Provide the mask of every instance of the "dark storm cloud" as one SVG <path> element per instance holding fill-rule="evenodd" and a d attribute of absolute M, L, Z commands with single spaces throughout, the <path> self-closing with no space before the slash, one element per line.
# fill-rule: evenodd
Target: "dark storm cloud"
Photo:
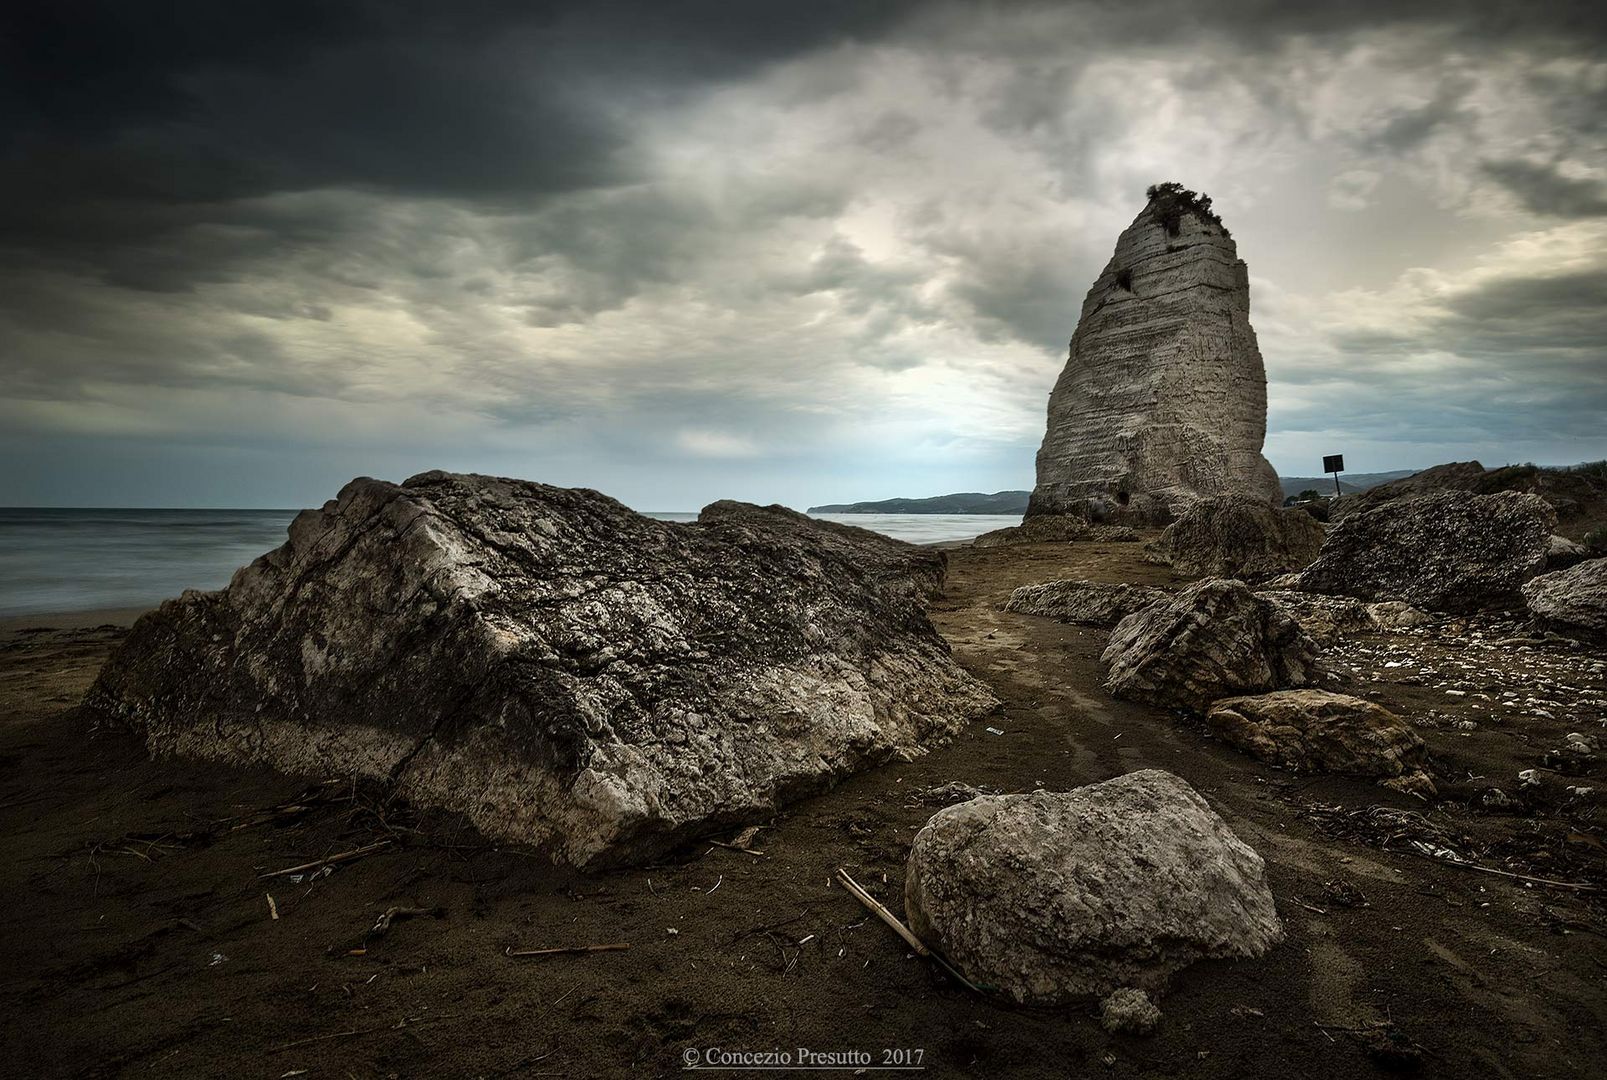
<path fill-rule="evenodd" d="M 1561 174 L 1555 165 L 1543 165 L 1521 160 L 1486 161 L 1480 165 L 1481 170 L 1517 198 L 1526 208 L 1535 213 L 1570 218 L 1583 218 L 1607 215 L 1607 186 L 1597 180 L 1569 177 Z"/>

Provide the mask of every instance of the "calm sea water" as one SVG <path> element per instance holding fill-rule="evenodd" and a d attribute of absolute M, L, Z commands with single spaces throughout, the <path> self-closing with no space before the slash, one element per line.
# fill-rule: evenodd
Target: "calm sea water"
<path fill-rule="evenodd" d="M 189 588 L 212 589 L 225 585 L 236 569 L 283 542 L 295 510 L 177 510 L 0 508 L 0 616 L 74 612 L 149 606 Z M 967 539 L 986 531 L 1019 523 L 1019 517 L 984 515 L 832 515 L 819 515 L 917 543 Z M 696 513 L 655 513 L 648 516 L 675 521 L 695 521 Z"/>

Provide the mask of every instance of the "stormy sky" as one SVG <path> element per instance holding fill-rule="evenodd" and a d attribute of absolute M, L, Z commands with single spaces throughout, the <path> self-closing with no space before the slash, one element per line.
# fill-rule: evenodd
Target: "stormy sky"
<path fill-rule="evenodd" d="M 1152 182 L 1174 179 L 1212 195 L 1251 269 L 1252 313 L 1270 378 L 1269 457 L 1283 474 L 1310 475 L 1336 450 L 1359 472 L 1452 460 L 1574 462 L 1607 456 L 1607 35 L 1593 3 L 1149 3 L 605 2 L 51 1 L 0 14 L 0 505 L 297 506 L 316 504 L 358 473 L 398 479 L 437 466 L 599 488 L 643 510 L 691 510 L 719 496 L 794 504 L 1029 486 L 1046 404 L 1085 292 Z"/>

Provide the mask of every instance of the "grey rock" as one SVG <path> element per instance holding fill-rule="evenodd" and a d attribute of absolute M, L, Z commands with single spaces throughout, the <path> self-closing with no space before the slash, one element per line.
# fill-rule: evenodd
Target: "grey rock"
<path fill-rule="evenodd" d="M 1139 534 L 1131 527 L 1113 524 L 1100 524 L 1090 527 L 1085 539 L 1091 542 L 1114 543 L 1121 543 L 1138 542 Z"/>
<path fill-rule="evenodd" d="M 1100 1004 L 1100 1024 L 1108 1032 L 1114 1034 L 1149 1035 L 1156 1030 L 1162 1017 L 1160 1011 L 1143 990 L 1132 988 L 1122 988 L 1105 997 Z"/>
<path fill-rule="evenodd" d="M 1424 742 L 1406 722 L 1382 706 L 1353 696 L 1312 689 L 1297 689 L 1215 701 L 1207 716 L 1208 725 L 1225 741 L 1261 760 L 1301 772 L 1326 772 L 1388 781 L 1391 787 L 1430 796 L 1436 788 L 1425 770 L 1428 755 Z"/>
<path fill-rule="evenodd" d="M 1261 453 L 1266 427 L 1266 382 L 1264 366 L 1249 319 L 1248 270 L 1220 222 L 1164 194 L 1150 202 L 1117 240 L 1114 254 L 1085 297 L 1065 367 L 1052 392 L 1028 516 L 1073 512 L 1091 518 L 1165 524 L 1199 497 L 1241 492 L 1273 506 L 1283 498 L 1276 474 Z"/>
<path fill-rule="evenodd" d="M 1543 625 L 1568 634 L 1600 641 L 1607 641 L 1607 558 L 1595 558 L 1578 564 L 1569 569 L 1545 574 L 1534 578 L 1523 586 L 1523 596 L 1531 614 Z"/>
<path fill-rule="evenodd" d="M 1085 518 L 1073 515 L 1046 515 L 1025 520 L 1022 525 L 1003 528 L 982 534 L 972 541 L 972 547 L 987 548 L 1033 543 L 1070 542 L 1085 539 L 1091 530 Z"/>
<path fill-rule="evenodd" d="M 1548 541 L 1546 567 L 1547 571 L 1555 571 L 1569 568 L 1590 558 L 1592 553 L 1586 546 L 1562 536 L 1554 535 Z"/>
<path fill-rule="evenodd" d="M 293 774 L 394 779 L 396 792 L 418 804 L 461 812 L 488 837 L 537 845 L 572 865 L 594 867 L 652 858 L 693 837 L 767 818 L 778 806 L 880 762 L 918 755 L 997 703 L 989 691 L 957 667 L 918 600 L 934 568 L 928 552 L 911 548 L 907 576 L 898 573 L 899 548 L 768 510 L 722 511 L 703 524 L 651 520 L 596 492 L 478 476 L 426 473 L 399 485 L 363 478 L 346 485 L 338 499 L 296 517 L 286 543 L 240 571 L 224 591 L 186 594 L 138 621 L 84 702 L 99 722 L 140 732 L 153 754 L 268 766 Z"/>
<path fill-rule="evenodd" d="M 914 838 L 907 869 L 904 903 L 911 929 L 971 979 L 1027 1004 L 1052 1004 L 1103 997 L 1125 987 L 1159 993 L 1173 974 L 1201 958 L 1259 958 L 1284 937 L 1260 859 L 1186 782 L 1167 772 L 1147 770 L 1066 792 L 1045 791 L 980 798 L 940 810 Z"/>
<path fill-rule="evenodd" d="M 1401 601 L 1383 601 L 1365 605 L 1366 611 L 1377 628 L 1386 631 L 1402 630 L 1435 623 L 1434 617 L 1418 608 Z"/>
<path fill-rule="evenodd" d="M 923 599 L 941 595 L 947 568 L 947 555 L 939 548 L 908 543 L 864 528 L 817 519 L 780 505 L 761 506 L 730 500 L 721 500 L 704 507 L 698 515 L 698 523 L 754 527 L 761 534 L 766 530 L 798 531 L 809 529 L 823 547 L 859 567 L 880 586 L 904 589 L 912 586 Z"/>
<path fill-rule="evenodd" d="M 1159 706 L 1203 712 L 1211 701 L 1222 697 L 1304 686 L 1317 676 L 1317 644 L 1281 607 L 1251 592 L 1241 581 L 1208 579 L 1188 587 L 1166 603 L 1154 605 L 1123 619 L 1115 628 L 1101 659 L 1108 667 L 1104 687 L 1115 697 L 1142 701 Z"/>
<path fill-rule="evenodd" d="M 1430 611 L 1462 612 L 1515 602 L 1522 584 L 1543 570 L 1556 513 L 1539 496 L 1510 492 L 1481 496 L 1445 491 L 1390 501 L 1347 517 L 1331 530 L 1316 561 L 1301 573 L 1299 589 L 1310 592 L 1350 596 L 1369 601 L 1400 600 Z"/>
<path fill-rule="evenodd" d="M 1322 524 L 1299 508 L 1282 509 L 1258 498 L 1234 494 L 1199 499 L 1187 508 L 1176 521 L 1167 526 L 1155 546 L 1155 553 L 1183 575 L 1260 580 L 1304 568 L 1316 558 L 1326 536 Z"/>
<path fill-rule="evenodd" d="M 1312 639 L 1322 645 L 1328 645 L 1349 634 L 1377 631 L 1379 627 L 1364 603 L 1348 598 L 1281 590 L 1258 591 L 1258 596 L 1272 603 L 1297 622 Z"/>
<path fill-rule="evenodd" d="M 1111 627 L 1130 614 L 1169 598 L 1170 594 L 1158 588 L 1121 583 L 1115 584 L 1068 579 L 1020 587 L 1014 590 L 1004 609 L 1011 612 L 1053 618 L 1066 622 L 1094 626 Z"/>

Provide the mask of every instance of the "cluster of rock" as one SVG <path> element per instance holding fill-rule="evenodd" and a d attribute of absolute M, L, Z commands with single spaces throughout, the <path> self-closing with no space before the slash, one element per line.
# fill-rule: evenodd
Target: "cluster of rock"
<path fill-rule="evenodd" d="M 888 759 L 913 756 L 998 704 L 990 691 L 959 668 L 924 613 L 921 600 L 942 585 L 943 553 L 771 508 L 716 503 L 697 525 L 651 520 L 596 492 L 478 476 L 426 473 L 399 485 L 359 478 L 323 507 L 297 516 L 286 544 L 243 568 L 224 591 L 186 594 L 142 618 L 103 670 L 84 703 L 101 721 L 137 730 L 153 753 L 273 767 L 293 774 L 352 775 L 387 780 L 415 804 L 463 812 L 486 836 L 534 844 L 579 867 L 649 859 L 701 833 L 766 818 L 783 803 Z"/>
<path fill-rule="evenodd" d="M 981 797 L 940 810 L 914 838 L 905 883 L 905 910 L 912 930 L 975 983 L 1023 1003 L 1045 1005 L 1105 997 L 1106 1023 L 1129 1031 L 1152 1029 L 1159 1015 L 1144 995 L 1160 993 L 1174 973 L 1202 958 L 1238 959 L 1262 956 L 1285 936 L 1266 880 L 1264 863 L 1186 782 L 1165 771 L 1145 770 L 1070 791 Z"/>
<path fill-rule="evenodd" d="M 1545 500 L 1556 513 L 1559 531 L 1572 540 L 1582 539 L 1588 532 L 1607 524 L 1607 468 L 1598 465 L 1573 468 L 1551 468 L 1532 465 L 1511 465 L 1489 470 L 1476 461 L 1447 463 L 1335 500 L 1330 510 L 1334 521 L 1398 500 L 1438 491 L 1458 491 L 1479 496 L 1506 491 L 1533 494 Z"/>
<path fill-rule="evenodd" d="M 1237 494 L 1202 499 L 1189 506 L 1175 522 L 1169 524 L 1147 554 L 1183 575 L 1255 581 L 1302 569 L 1317 557 L 1326 537 L 1322 524 L 1300 508 L 1280 508 L 1258 498 Z"/>
<path fill-rule="evenodd" d="M 1113 256 L 1086 295 L 1065 366 L 1049 398 L 1047 430 L 1038 455 L 1028 517 L 1069 514 L 1090 519 L 1165 524 L 1199 498 L 1239 492 L 1272 506 L 1282 501 L 1276 474 L 1261 454 L 1266 428 L 1266 373 L 1249 320 L 1248 272 L 1225 228 L 1203 200 L 1175 185 L 1158 185 L 1144 209 L 1118 239 Z"/>

